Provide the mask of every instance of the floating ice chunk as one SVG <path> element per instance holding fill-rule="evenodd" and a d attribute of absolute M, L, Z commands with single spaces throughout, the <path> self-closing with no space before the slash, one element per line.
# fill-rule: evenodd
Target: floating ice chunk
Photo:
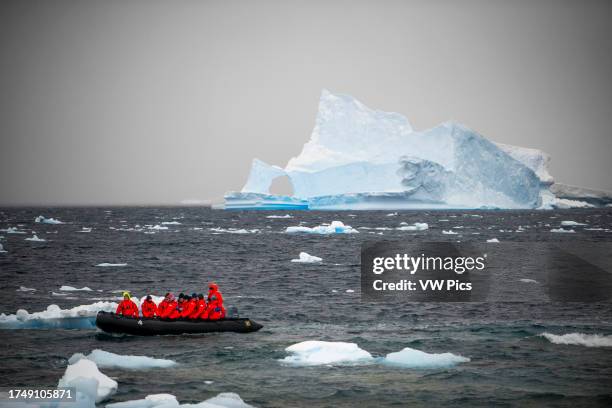
<path fill-rule="evenodd" d="M 398 216 L 398 213 L 396 212 L 392 212 L 394 213 L 390 213 L 386 214 L 387 217 L 396 216 Z"/>
<path fill-rule="evenodd" d="M 289 214 L 284 214 L 286 215 L 270 215 L 265 218 L 272 219 L 290 219 L 294 217 Z"/>
<path fill-rule="evenodd" d="M 471 360 L 465 357 L 453 354 L 448 352 L 438 354 L 434 353 L 432 354 L 407 347 L 398 352 L 389 353 L 382 359 L 382 363 L 384 364 L 409 368 L 428 369 L 450 367 L 459 363 L 468 362 Z"/>
<path fill-rule="evenodd" d="M 533 279 L 523 278 L 522 278 L 518 280 L 521 282 L 526 283 L 537 283 L 539 282 Z"/>
<path fill-rule="evenodd" d="M 79 353 L 73 355 L 69 360 L 69 364 L 74 364 L 81 359 L 85 358 L 96 363 L 99 368 L 116 368 L 138 370 L 138 369 L 159 368 L 165 368 L 177 365 L 176 361 L 165 359 L 160 359 L 144 356 L 124 355 L 120 355 L 98 349 L 94 349 L 90 354 L 86 355 Z"/>
<path fill-rule="evenodd" d="M 4 248 L 2 244 L 0 242 L 0 253 L 7 253 L 7 252 Z"/>
<path fill-rule="evenodd" d="M 315 341 L 306 341 L 291 345 L 284 350 L 291 354 L 280 361 L 287 364 L 302 366 L 338 364 L 352 364 L 368 362 L 372 362 L 373 358 L 370 353 L 360 348 L 355 343 L 339 342 Z"/>
<path fill-rule="evenodd" d="M 96 265 L 98 267 L 124 267 L 128 265 L 127 263 L 101 263 Z"/>
<path fill-rule="evenodd" d="M 41 242 L 45 242 L 46 240 L 42 238 L 40 238 L 35 234 L 34 233 L 32 237 L 25 238 L 26 241 Z"/>
<path fill-rule="evenodd" d="M 37 290 L 33 288 L 29 288 L 24 286 L 20 286 L 16 291 L 25 292 L 33 292 Z"/>
<path fill-rule="evenodd" d="M 16 227 L 9 227 L 6 229 L 0 230 L 7 233 L 8 234 L 26 234 L 26 232 L 25 231 L 21 231 Z"/>
<path fill-rule="evenodd" d="M 246 404 L 237 393 L 221 393 L 216 396 L 196 404 L 180 404 L 175 396 L 170 394 L 159 394 L 149 395 L 143 399 L 126 401 L 117 403 L 107 404 L 105 408 L 253 408 L 253 406 Z"/>
<path fill-rule="evenodd" d="M 303 226 L 297 226 L 287 227 L 285 231 L 287 233 L 301 233 L 324 234 L 322 235 L 331 234 L 341 234 L 358 233 L 360 232 L 350 226 L 344 224 L 340 221 L 331 221 L 333 222 L 329 225 L 324 224 L 311 228 Z"/>
<path fill-rule="evenodd" d="M 561 226 L 584 226 L 589 224 L 583 223 L 581 223 L 569 220 L 567 220 L 561 222 Z"/>
<path fill-rule="evenodd" d="M 77 288 L 75 287 L 64 285 L 62 286 L 61 286 L 59 290 L 62 291 L 92 291 L 92 289 L 88 287 Z"/>
<path fill-rule="evenodd" d="M 451 230 L 442 230 L 442 234 L 447 235 L 457 235 L 457 233 Z"/>
<path fill-rule="evenodd" d="M 51 292 L 52 296 L 67 296 L 70 294 L 66 293 L 61 293 L 55 292 Z"/>
<path fill-rule="evenodd" d="M 96 403 L 106 400 L 116 392 L 118 385 L 116 381 L 100 372 L 96 364 L 92 361 L 86 359 L 82 359 L 68 366 L 62 378 L 59 380 L 58 387 L 75 387 L 77 392 L 84 394 L 84 396 L 93 397 Z M 92 393 L 91 384 L 95 384 L 95 393 Z"/>
<path fill-rule="evenodd" d="M 322 258 L 315 256 L 309 254 L 305 252 L 300 252 L 299 257 L 298 259 L 292 259 L 291 262 L 298 263 L 317 263 L 322 261 Z"/>
<path fill-rule="evenodd" d="M 30 313 L 26 310 L 22 309 L 18 310 L 15 314 L 7 315 L 3 313 L 0 316 L 0 328 L 7 329 L 21 329 L 30 328 L 34 329 L 47 328 L 95 328 L 95 317 L 98 311 L 115 311 L 117 307 L 117 303 L 113 302 L 97 302 L 92 304 L 76 306 L 70 309 L 62 309 L 57 305 L 53 304 L 48 306 L 45 311 Z"/>
<path fill-rule="evenodd" d="M 349 293 L 353 293 L 356 292 L 352 289 L 348 289 L 344 292 Z"/>
<path fill-rule="evenodd" d="M 160 224 L 164 225 L 181 225 L 181 223 L 176 221 L 165 221 Z"/>
<path fill-rule="evenodd" d="M 557 335 L 544 332 L 540 336 L 544 337 L 552 343 L 566 345 L 579 345 L 589 347 L 612 347 L 612 336 L 607 336 L 595 334 L 572 333 L 561 335 Z"/>
<path fill-rule="evenodd" d="M 91 227 L 81 227 L 83 228 L 79 231 L 76 232 L 83 233 L 89 233 L 93 230 L 92 229 Z"/>
<path fill-rule="evenodd" d="M 62 224 L 64 223 L 58 220 L 59 219 L 49 218 L 45 218 L 45 217 L 41 215 L 35 218 L 35 220 L 36 223 L 52 224 L 56 225 L 58 224 Z"/>
<path fill-rule="evenodd" d="M 550 230 L 550 232 L 557 233 L 575 233 L 575 230 L 571 229 L 558 228 L 554 228 Z"/>
<path fill-rule="evenodd" d="M 486 242 L 489 243 L 497 243 L 501 242 L 496 238 L 493 238 L 491 239 L 487 239 Z"/>
<path fill-rule="evenodd" d="M 429 227 L 427 223 L 421 223 L 417 222 L 411 225 L 408 224 L 404 222 L 402 222 L 399 227 L 395 228 L 398 230 L 405 231 L 420 231 L 427 230 Z"/>
<path fill-rule="evenodd" d="M 153 226 L 149 226 L 148 229 L 153 230 L 167 230 L 168 228 L 167 226 L 155 225 Z"/>
<path fill-rule="evenodd" d="M 230 228 L 226 229 L 218 227 L 214 228 L 209 228 L 209 230 L 219 233 L 223 233 L 242 234 L 257 233 L 261 231 L 258 229 L 246 229 Z"/>

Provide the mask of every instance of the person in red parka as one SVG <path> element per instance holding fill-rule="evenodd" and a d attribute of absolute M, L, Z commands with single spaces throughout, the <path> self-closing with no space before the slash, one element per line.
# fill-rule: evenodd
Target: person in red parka
<path fill-rule="evenodd" d="M 157 316 L 159 316 L 161 317 L 164 313 L 167 307 L 168 303 L 168 298 L 170 295 L 169 291 L 168 293 L 165 294 L 164 299 L 162 299 L 157 307 Z"/>
<path fill-rule="evenodd" d="M 225 318 L 225 310 L 223 304 L 223 299 L 222 295 L 218 289 L 218 285 L 212 282 L 209 286 L 208 302 L 207 313 L 206 319 L 211 320 L 217 320 Z"/>
<path fill-rule="evenodd" d="M 178 304 L 174 296 L 171 292 L 166 299 L 166 305 L 164 308 L 163 314 L 159 314 L 161 318 L 170 319 L 177 319 L 180 315 L 178 308 Z"/>
<path fill-rule="evenodd" d="M 196 302 L 196 307 L 194 311 L 189 317 L 191 319 L 199 319 L 206 310 L 207 305 L 203 294 L 199 294 L 197 298 L 198 298 Z"/>
<path fill-rule="evenodd" d="M 138 306 L 131 300 L 131 296 L 128 291 L 124 291 L 123 294 L 124 301 L 120 302 L 116 310 L 116 314 L 130 317 L 139 318 Z"/>
<path fill-rule="evenodd" d="M 141 305 L 141 309 L 143 317 L 150 318 L 152 318 L 158 316 L 158 310 L 157 306 L 153 300 L 152 299 L 151 295 L 148 295 Z"/>
<path fill-rule="evenodd" d="M 181 312 L 181 318 L 189 318 L 192 313 L 194 313 L 195 309 L 196 309 L 197 301 L 195 297 L 185 296 L 183 306 Z"/>

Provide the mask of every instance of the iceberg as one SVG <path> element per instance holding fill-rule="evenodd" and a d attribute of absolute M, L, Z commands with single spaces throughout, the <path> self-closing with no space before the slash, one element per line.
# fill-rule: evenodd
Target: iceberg
<path fill-rule="evenodd" d="M 88 287 L 77 288 L 75 287 L 64 285 L 62 285 L 59 290 L 62 291 L 92 291 L 92 289 Z"/>
<path fill-rule="evenodd" d="M 46 242 L 46 240 L 37 236 L 34 232 L 32 237 L 25 238 L 26 241 L 39 242 Z"/>
<path fill-rule="evenodd" d="M 35 223 L 40 223 L 57 225 L 58 224 L 63 224 L 63 222 L 57 219 L 51 218 L 45 218 L 44 216 L 40 215 L 39 216 L 35 218 Z"/>
<path fill-rule="evenodd" d="M 100 372 L 96 364 L 92 361 L 85 359 L 81 359 L 73 364 L 68 365 L 63 376 L 59 381 L 58 388 L 74 387 L 78 393 L 83 395 L 77 397 L 77 402 L 80 402 L 79 399 L 91 399 L 96 403 L 106 400 L 116 392 L 119 384 L 114 380 Z M 87 406 L 82 403 L 78 405 Z M 86 405 L 94 406 L 92 403 Z"/>
<path fill-rule="evenodd" d="M 7 252 L 4 248 L 2 244 L 0 242 L 0 253 L 7 253 Z"/>
<path fill-rule="evenodd" d="M 448 352 L 437 354 L 432 354 L 407 347 L 398 352 L 390 353 L 385 356 L 382 360 L 383 364 L 408 368 L 427 369 L 443 368 L 453 366 L 459 363 L 468 362 L 471 360 L 465 357 L 456 355 Z"/>
<path fill-rule="evenodd" d="M 105 408 L 156 408 L 154 407 L 164 408 L 250 408 L 254 407 L 245 403 L 237 393 L 225 392 L 196 404 L 180 404 L 175 396 L 171 394 L 156 394 L 148 395 L 143 399 L 126 401 L 122 402 L 107 404 Z"/>
<path fill-rule="evenodd" d="M 399 227 L 395 228 L 398 230 L 403 231 L 420 231 L 427 230 L 430 226 L 426 223 L 421 223 L 417 222 L 411 225 L 410 225 L 405 222 L 401 222 Z"/>
<path fill-rule="evenodd" d="M 557 335 L 545 332 L 540 335 L 552 343 L 564 345 L 579 345 L 589 347 L 612 347 L 612 336 L 607 336 L 595 334 L 571 333 L 561 335 Z"/>
<path fill-rule="evenodd" d="M 3 313 L 0 315 L 0 329 L 48 329 L 52 328 L 71 329 L 88 329 L 95 328 L 95 317 L 98 311 L 105 311 L 110 312 L 116 310 L 118 304 L 114 302 L 97 302 L 92 304 L 76 306 L 70 309 L 62 309 L 57 305 L 53 304 L 48 306 L 46 310 L 39 312 L 30 313 L 26 310 L 20 308 L 15 314 L 7 315 Z"/>
<path fill-rule="evenodd" d="M 355 343 L 339 342 L 315 341 L 305 341 L 293 345 L 286 348 L 285 351 L 292 354 L 279 361 L 286 364 L 302 366 L 342 364 L 342 365 L 369 362 L 373 361 L 372 355 L 368 352 L 360 348 Z"/>
<path fill-rule="evenodd" d="M 291 226 L 286 228 L 285 233 L 298 233 L 319 234 L 323 235 L 336 234 L 347 234 L 358 233 L 360 232 L 350 226 L 346 225 L 340 221 L 332 221 L 332 224 L 323 224 L 312 228 L 304 226 Z"/>
<path fill-rule="evenodd" d="M 549 190 L 555 181 L 548 171 L 549 156 L 540 150 L 495 143 L 463 125 L 455 122 L 446 122 L 427 130 L 415 130 L 403 115 L 371 109 L 349 95 L 335 94 L 323 89 L 320 99 L 314 130 L 298 156 L 291 158 L 284 168 L 254 159 L 247 181 L 240 192 L 228 192 L 225 196 L 225 209 L 358 209 L 489 208 L 519 209 L 554 208 L 557 204 L 555 195 Z M 293 189 L 292 196 L 270 195 L 271 182 L 280 177 L 287 177 Z"/>
<path fill-rule="evenodd" d="M 291 262 L 296 263 L 315 263 L 322 262 L 322 258 L 315 256 L 309 254 L 305 252 L 300 252 L 299 254 L 299 258 L 295 259 L 292 259 Z"/>

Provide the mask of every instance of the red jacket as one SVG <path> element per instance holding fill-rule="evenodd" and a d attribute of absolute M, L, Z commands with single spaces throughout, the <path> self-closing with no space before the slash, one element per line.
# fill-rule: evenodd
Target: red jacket
<path fill-rule="evenodd" d="M 209 294 L 209 301 L 206 313 L 206 317 L 204 319 L 212 320 L 216 320 L 223 319 L 226 313 L 223 304 L 223 299 L 221 293 L 217 291 L 211 291 Z"/>
<path fill-rule="evenodd" d="M 203 313 L 205 312 L 207 305 L 206 306 L 206 301 L 203 299 L 198 299 L 196 303 L 196 306 L 194 312 L 188 317 L 191 319 L 196 319 L 200 318 Z"/>
<path fill-rule="evenodd" d="M 116 310 L 116 314 L 133 317 L 138 318 L 139 315 L 137 306 L 132 300 L 128 299 L 124 299 L 124 300 L 120 302 Z"/>
<path fill-rule="evenodd" d="M 163 314 L 159 317 L 171 319 L 175 319 L 179 317 L 181 315 L 180 314 L 177 308 L 179 304 L 175 301 L 168 301 L 170 302 L 166 302 L 166 306 L 165 306 Z"/>
<path fill-rule="evenodd" d="M 164 314 L 168 304 L 167 300 L 164 298 L 159 304 L 157 307 L 157 315 L 161 317 Z"/>
<path fill-rule="evenodd" d="M 154 317 L 158 315 L 158 309 L 155 303 L 151 300 L 146 300 L 142 302 L 141 308 L 143 317 Z"/>
<path fill-rule="evenodd" d="M 181 313 L 181 317 L 183 318 L 187 318 L 191 316 L 191 314 L 193 314 L 196 309 L 197 304 L 196 300 L 192 299 L 188 301 L 183 303 L 183 305 Z"/>

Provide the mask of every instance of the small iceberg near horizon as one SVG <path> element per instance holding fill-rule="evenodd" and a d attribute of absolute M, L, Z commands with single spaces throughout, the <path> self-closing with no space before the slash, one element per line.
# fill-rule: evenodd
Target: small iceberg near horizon
<path fill-rule="evenodd" d="M 291 234 L 296 233 L 319 234 L 323 235 L 334 234 L 347 234 L 358 233 L 360 232 L 348 225 L 346 225 L 340 221 L 332 221 L 332 224 L 323 224 L 312 228 L 304 226 L 292 226 L 286 228 L 285 232 Z"/>
<path fill-rule="evenodd" d="M 297 259 L 292 259 L 291 262 L 296 263 L 317 263 L 322 262 L 323 259 L 319 257 L 311 255 L 305 252 L 300 252 L 299 254 L 299 258 Z"/>

